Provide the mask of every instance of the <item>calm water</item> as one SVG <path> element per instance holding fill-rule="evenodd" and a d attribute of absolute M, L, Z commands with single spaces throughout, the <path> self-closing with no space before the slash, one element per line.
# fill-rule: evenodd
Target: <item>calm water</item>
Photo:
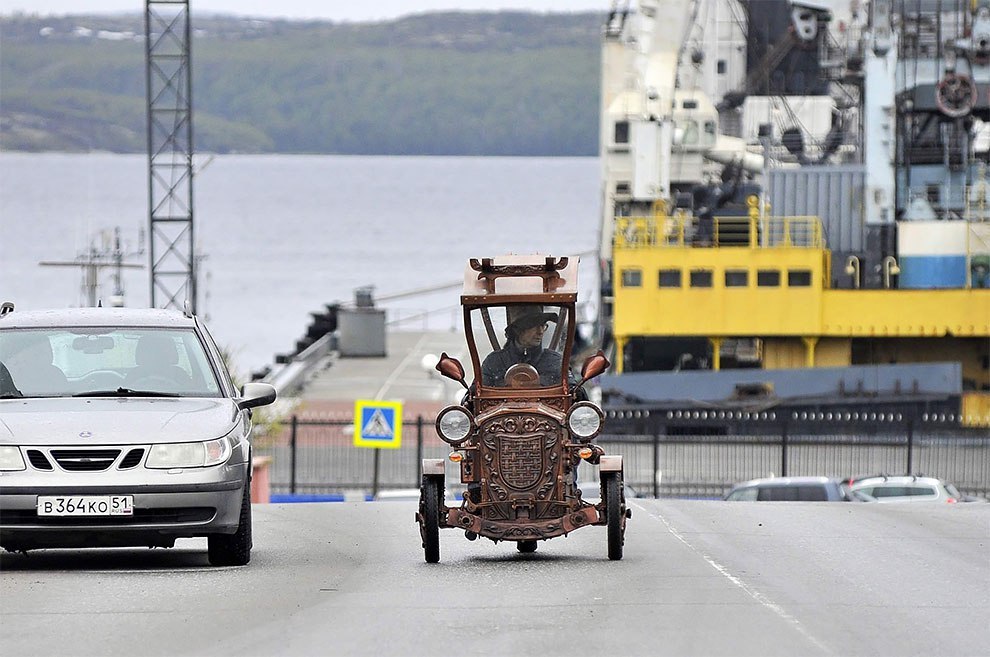
<path fill-rule="evenodd" d="M 569 254 L 591 251 L 597 247 L 599 200 L 599 166 L 596 158 L 502 158 L 277 156 L 221 156 L 210 161 L 197 159 L 194 196 L 197 249 L 207 256 L 202 265 L 199 313 L 206 316 L 216 338 L 234 353 L 237 368 L 244 373 L 271 363 L 276 353 L 290 352 L 315 312 L 327 303 L 352 300 L 354 288 L 374 284 L 376 297 L 460 281 L 468 258 L 511 252 Z M 139 231 L 147 225 L 147 162 L 145 156 L 0 153 L 0 300 L 12 300 L 21 309 L 84 305 L 80 269 L 38 266 L 41 260 L 72 260 L 103 232 L 118 226 L 131 250 L 137 250 Z M 452 326 L 459 290 L 452 290 L 382 303 L 392 321 L 427 311 L 431 329 Z M 127 306 L 148 306 L 150 297 L 148 269 L 127 271 L 124 278 Z M 591 299 L 596 285 L 595 257 L 583 257 L 582 298 Z M 109 272 L 101 277 L 100 297 L 107 298 L 113 291 Z M 413 329 L 425 326 L 422 318 L 399 323 Z M 130 258 L 146 265 L 147 255 Z"/>

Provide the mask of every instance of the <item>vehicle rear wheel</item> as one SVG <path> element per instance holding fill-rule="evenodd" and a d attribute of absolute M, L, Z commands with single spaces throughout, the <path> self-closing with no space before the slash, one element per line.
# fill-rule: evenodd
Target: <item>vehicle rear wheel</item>
<path fill-rule="evenodd" d="M 421 511 L 422 517 L 421 530 L 426 563 L 437 563 L 440 559 L 439 532 L 439 510 L 440 506 L 439 487 L 434 481 L 424 480 L 421 490 Z"/>
<path fill-rule="evenodd" d="M 250 490 L 250 478 L 245 482 L 237 531 L 233 534 L 226 534 L 212 535 L 208 537 L 208 556 L 210 564 L 214 566 L 241 566 L 249 563 L 253 546 L 252 527 L 252 516 Z"/>
<path fill-rule="evenodd" d="M 621 560 L 623 555 L 623 520 L 621 480 L 617 472 L 608 475 L 604 482 L 603 490 L 605 497 L 607 528 L 608 556 L 609 560 Z"/>
<path fill-rule="evenodd" d="M 526 540 L 524 541 L 517 541 L 517 550 L 522 553 L 531 553 L 537 550 L 537 540 Z"/>

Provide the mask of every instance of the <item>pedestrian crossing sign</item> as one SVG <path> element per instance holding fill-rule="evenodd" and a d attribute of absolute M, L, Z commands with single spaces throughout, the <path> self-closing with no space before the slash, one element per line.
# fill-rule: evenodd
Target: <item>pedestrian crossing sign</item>
<path fill-rule="evenodd" d="M 401 447 L 402 411 L 402 403 L 376 400 L 356 400 L 355 405 L 354 447 L 390 448 L 395 449 Z"/>

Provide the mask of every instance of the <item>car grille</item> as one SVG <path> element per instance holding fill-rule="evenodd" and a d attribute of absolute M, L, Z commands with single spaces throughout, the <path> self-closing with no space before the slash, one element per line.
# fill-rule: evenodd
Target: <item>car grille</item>
<path fill-rule="evenodd" d="M 46 456 L 41 451 L 32 449 L 27 451 L 28 457 L 30 463 L 35 469 L 40 470 L 49 471 L 53 470 L 53 467 Z"/>
<path fill-rule="evenodd" d="M 82 471 L 102 471 L 108 469 L 120 455 L 121 449 L 59 449 L 57 450 L 50 450 L 50 454 L 62 469 L 75 472 Z"/>
<path fill-rule="evenodd" d="M 175 524 L 205 522 L 213 519 L 216 514 L 216 509 L 212 507 L 177 507 L 173 508 L 144 509 L 135 508 L 133 516 L 38 516 L 36 510 L 4 509 L 0 511 L 0 526 L 6 527 L 27 525 L 36 526 L 120 526 L 154 524 Z"/>
<path fill-rule="evenodd" d="M 135 467 L 140 463 L 144 453 L 144 448 L 136 448 L 130 450 L 121 461 L 118 467 L 120 469 L 127 469 Z"/>

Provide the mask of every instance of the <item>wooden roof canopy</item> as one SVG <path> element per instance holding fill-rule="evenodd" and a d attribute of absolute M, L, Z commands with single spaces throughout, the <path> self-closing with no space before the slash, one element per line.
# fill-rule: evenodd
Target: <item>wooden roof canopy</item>
<path fill-rule="evenodd" d="M 492 258 L 471 259 L 465 270 L 462 302 L 472 302 L 487 301 L 493 303 L 520 301 L 519 297 L 533 297 L 533 301 L 575 301 L 577 293 L 577 273 L 579 257 L 573 256 L 556 257 L 540 254 L 527 255 L 505 255 Z"/>

